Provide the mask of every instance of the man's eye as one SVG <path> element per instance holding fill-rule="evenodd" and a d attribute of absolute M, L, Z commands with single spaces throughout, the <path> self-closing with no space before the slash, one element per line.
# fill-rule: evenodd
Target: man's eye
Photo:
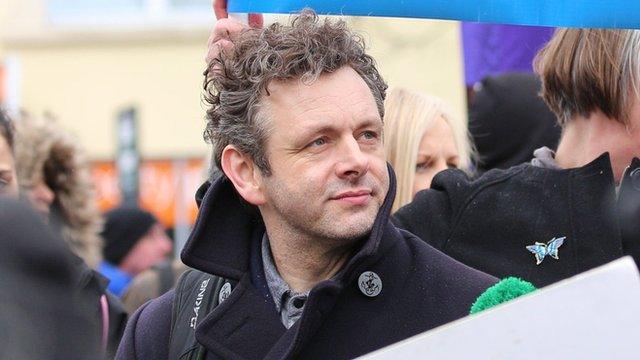
<path fill-rule="evenodd" d="M 363 138 L 364 138 L 368 140 L 375 139 L 378 137 L 376 133 L 372 131 L 366 131 L 362 133 Z"/>
<path fill-rule="evenodd" d="M 9 184 L 6 180 L 0 179 L 0 191 L 2 191 L 6 186 L 7 188 Z"/>
<path fill-rule="evenodd" d="M 316 146 L 314 147 L 322 146 L 326 144 L 326 139 L 322 138 L 318 138 L 309 144 L 309 146 Z"/>

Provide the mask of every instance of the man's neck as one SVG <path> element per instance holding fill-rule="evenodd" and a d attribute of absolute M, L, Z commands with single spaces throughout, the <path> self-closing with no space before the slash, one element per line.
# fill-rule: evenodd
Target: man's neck
<path fill-rule="evenodd" d="M 628 142 L 630 135 L 624 124 L 609 118 L 600 111 L 594 111 L 587 117 L 578 116 L 572 119 L 565 125 L 560 143 L 556 152 L 555 160 L 561 168 L 565 169 L 581 167 L 589 163 L 605 152 L 610 152 L 615 179 L 617 183 L 630 159 L 626 160 L 620 150 L 630 146 L 620 145 Z"/>
<path fill-rule="evenodd" d="M 319 282 L 332 278 L 344 265 L 351 255 L 353 246 L 327 246 L 330 242 L 319 239 L 312 239 L 306 238 L 286 232 L 270 231 L 268 235 L 271 252 L 278 272 L 291 289 L 298 293 L 305 293 L 312 289 Z"/>

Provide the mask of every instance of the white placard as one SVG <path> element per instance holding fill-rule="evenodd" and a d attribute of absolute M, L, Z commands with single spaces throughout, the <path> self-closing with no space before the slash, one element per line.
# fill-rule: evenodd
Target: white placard
<path fill-rule="evenodd" d="M 640 276 L 633 260 L 628 256 L 598 268 L 549 286 L 515 300 L 413 337 L 363 357 L 370 360 L 397 359 L 512 359 L 535 360 L 562 359 L 640 359 L 639 339 L 640 333 Z"/>

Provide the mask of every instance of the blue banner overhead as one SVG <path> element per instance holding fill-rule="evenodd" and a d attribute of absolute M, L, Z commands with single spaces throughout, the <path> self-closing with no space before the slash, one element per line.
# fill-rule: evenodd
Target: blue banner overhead
<path fill-rule="evenodd" d="M 616 28 L 640 28 L 640 0 L 385 0 L 228 0 L 228 8 L 230 12 L 248 13 L 295 13 L 306 7 L 310 7 L 320 14 L 329 15 L 374 16 L 441 19 L 488 23 L 564 27 Z"/>

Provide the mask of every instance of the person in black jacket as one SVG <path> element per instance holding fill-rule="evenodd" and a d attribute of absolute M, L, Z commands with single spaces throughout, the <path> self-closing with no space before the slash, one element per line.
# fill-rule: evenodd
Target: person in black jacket
<path fill-rule="evenodd" d="M 291 359 L 339 359 L 354 358 L 469 314 L 471 303 L 497 279 L 456 262 L 409 233 L 393 227 L 388 217 L 395 195 L 395 181 L 392 169 L 385 163 L 382 136 L 383 101 L 386 87 L 362 43 L 343 22 L 321 21 L 310 11 L 304 11 L 289 25 L 275 24 L 261 30 L 248 30 L 235 37 L 233 51 L 215 58 L 206 74 L 206 99 L 209 103 L 207 133 L 214 145 L 213 159 L 225 174 L 205 190 L 195 227 L 182 253 L 182 260 L 190 267 L 228 279 L 232 290 L 215 294 L 221 303 L 208 313 L 200 309 L 198 297 L 194 297 L 194 317 L 189 321 L 198 342 L 206 349 L 206 359 Z M 146 304 L 130 318 L 116 359 L 168 359 L 173 299 L 189 295 L 172 291 Z M 199 285 L 204 294 L 209 283 Z"/>
<path fill-rule="evenodd" d="M 519 276 L 541 287 L 603 264 L 628 253 L 640 261 L 640 159 L 640 52 L 640 30 L 560 29 L 538 55 L 535 68 L 542 80 L 542 97 L 558 117 L 563 133 L 556 153 L 547 148 L 536 149 L 532 162 L 502 170 L 489 171 L 474 181 L 458 170 L 446 170 L 435 177 L 431 189 L 419 192 L 413 202 L 401 209 L 394 215 L 396 225 L 410 231 L 437 248 L 468 265 L 499 277 L 512 275 Z"/>
<path fill-rule="evenodd" d="M 494 168 L 505 169 L 530 161 L 533 151 L 544 146 L 555 150 L 560 139 L 561 129 L 554 114 L 540 97 L 541 83 L 538 76 L 530 73 L 507 73 L 496 76 L 487 76 L 474 86 L 474 99 L 469 108 L 469 122 L 468 126 L 476 151 L 475 173 L 482 174 Z"/>
<path fill-rule="evenodd" d="M 97 265 L 102 242 L 99 233 L 102 224 L 102 220 L 96 206 L 88 165 L 76 140 L 49 118 L 37 119 L 24 114 L 19 123 L 15 144 L 16 164 L 20 195 L 28 200 L 32 207 L 37 210 L 50 228 L 62 238 L 73 253 L 71 261 L 78 275 L 75 290 L 92 305 L 93 333 L 101 338 L 102 349 L 108 358 L 113 358 L 126 324 L 127 314 L 119 300 L 106 289 L 110 281 L 91 268 Z"/>
<path fill-rule="evenodd" d="M 103 359 L 99 346 L 101 338 L 94 332 L 92 308 L 86 297 L 77 295 L 76 284 L 79 280 L 79 274 L 71 253 L 64 242 L 50 231 L 32 209 L 25 204 L 4 195 L 0 195 L 0 258 L 0 359 Z"/>

